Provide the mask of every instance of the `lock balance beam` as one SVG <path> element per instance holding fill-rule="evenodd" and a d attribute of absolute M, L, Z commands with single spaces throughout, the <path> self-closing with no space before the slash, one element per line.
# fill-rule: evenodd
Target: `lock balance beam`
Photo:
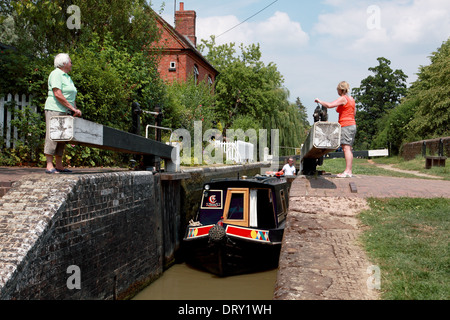
<path fill-rule="evenodd" d="M 314 175 L 316 172 L 316 167 L 321 164 L 320 162 L 323 156 L 336 150 L 340 146 L 341 132 L 341 126 L 339 123 L 331 122 L 325 122 L 319 121 L 314 124 L 309 133 L 301 149 L 301 172 L 305 175 Z"/>
<path fill-rule="evenodd" d="M 172 155 L 174 148 L 161 142 L 148 139 L 144 137 L 112 128 L 80 118 L 69 116 L 56 116 L 51 118 L 49 131 L 51 140 L 59 142 L 64 142 L 72 144 L 81 145 L 120 152 L 160 157 L 166 161 L 166 171 L 170 172 L 174 172 L 178 171 L 178 167 L 172 161 Z"/>

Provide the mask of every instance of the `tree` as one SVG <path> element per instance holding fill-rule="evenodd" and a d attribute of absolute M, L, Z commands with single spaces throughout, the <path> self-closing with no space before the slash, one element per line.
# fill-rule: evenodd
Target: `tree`
<path fill-rule="evenodd" d="M 16 1 L 7 1 L 0 8 L 0 21 L 3 25 L 7 17 L 14 17 L 14 26 L 9 28 L 13 28 L 17 34 L 17 38 L 12 45 L 16 46 L 23 54 L 44 57 L 57 52 L 66 52 L 89 42 L 93 33 L 97 34 L 102 41 L 109 33 L 115 42 L 124 44 L 128 51 L 137 52 L 150 45 L 157 38 L 156 24 L 153 18 L 154 13 L 147 1 L 143 0 L 117 0 L 113 1 L 101 0 L 86 0 L 77 2 L 76 5 L 79 9 L 80 28 L 69 27 L 68 23 L 75 12 L 69 9 L 74 2 L 70 0 L 37 0 L 33 1 L 20 0 Z"/>
<path fill-rule="evenodd" d="M 450 135 L 450 38 L 436 51 L 432 54 L 430 66 L 422 66 L 418 75 L 418 79 L 411 87 L 408 93 L 405 103 L 411 103 L 411 101 L 416 101 L 416 110 L 413 118 L 406 129 L 408 133 L 405 138 L 410 141 L 440 137 Z"/>
<path fill-rule="evenodd" d="M 238 53 L 234 43 L 217 46 L 213 36 L 210 41 L 204 41 L 199 47 L 202 52 L 207 51 L 206 57 L 216 68 L 220 73 L 216 80 L 214 109 L 218 120 L 222 123 L 225 129 L 231 128 L 238 129 L 239 125 L 244 130 L 249 128 L 256 129 L 266 129 L 270 135 L 271 129 L 279 129 L 280 146 L 299 148 L 305 137 L 305 119 L 300 105 L 293 104 L 288 101 L 289 93 L 287 89 L 283 87 L 284 80 L 274 63 L 264 64 L 261 60 L 261 53 L 259 44 L 252 44 L 247 46 L 239 45 L 240 53 Z"/>
<path fill-rule="evenodd" d="M 209 129 L 213 128 L 214 124 L 218 124 L 214 112 L 214 103 L 215 99 L 210 86 L 205 80 L 197 83 L 192 76 L 185 82 L 181 82 L 175 81 L 167 85 L 167 92 L 164 103 L 165 107 L 164 114 L 163 126 L 167 127 L 187 129 L 191 134 L 191 139 L 194 139 L 194 125 L 195 121 L 202 121 L 203 132 Z"/>
<path fill-rule="evenodd" d="M 357 112 L 356 119 L 358 127 L 358 131 L 355 148 L 371 148 L 373 140 L 378 132 L 381 119 L 391 110 L 400 103 L 401 99 L 406 95 L 407 89 L 406 81 L 407 77 L 402 70 L 392 70 L 390 66 L 391 62 L 387 59 L 382 57 L 377 59 L 379 63 L 379 66 L 368 68 L 374 74 L 362 80 L 360 87 L 353 89 L 352 93 L 356 100 Z"/>
<path fill-rule="evenodd" d="M 232 125 L 232 119 L 238 115 L 249 115 L 256 119 L 261 119 L 264 115 L 269 114 L 276 108 L 277 102 L 277 95 L 275 91 L 279 89 L 283 82 L 283 78 L 277 69 L 275 64 L 271 63 L 267 66 L 260 60 L 261 54 L 259 45 L 253 44 L 247 47 L 240 45 L 241 54 L 238 56 L 234 44 L 227 44 L 219 46 L 215 46 L 214 37 L 211 42 L 203 41 L 204 45 L 199 48 L 203 50 L 207 47 L 209 50 L 206 58 L 217 68 L 220 73 L 216 81 L 215 91 L 216 99 L 215 109 L 218 116 L 223 123 L 226 129 Z"/>
<path fill-rule="evenodd" d="M 380 120 L 379 130 L 373 142 L 373 148 L 389 148 L 390 154 L 395 155 L 399 153 L 402 144 L 408 131 L 409 131 L 408 127 L 415 114 L 417 107 L 417 100 L 409 99 L 410 100 L 405 100 L 399 105 L 393 109 Z"/>
<path fill-rule="evenodd" d="M 302 124 L 307 128 L 311 127 L 310 126 L 308 119 L 307 110 L 306 108 L 301 101 L 302 100 L 298 97 L 297 97 L 295 105 L 296 104 L 298 108 L 298 110 Z"/>
<path fill-rule="evenodd" d="M 375 147 L 389 147 L 392 154 L 397 154 L 400 150 L 403 143 L 440 137 L 450 135 L 450 65 L 448 62 L 450 59 L 450 38 L 431 56 L 431 64 L 427 66 L 422 66 L 418 74 L 418 78 L 408 90 L 406 97 L 402 100 L 401 104 L 389 112 L 382 124 L 374 142 Z"/>

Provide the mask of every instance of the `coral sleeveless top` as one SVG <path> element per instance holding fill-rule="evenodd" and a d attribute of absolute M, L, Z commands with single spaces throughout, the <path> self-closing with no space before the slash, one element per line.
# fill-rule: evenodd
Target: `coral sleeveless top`
<path fill-rule="evenodd" d="M 336 111 L 339 113 L 339 122 L 343 128 L 344 127 L 349 126 L 356 125 L 355 116 L 355 109 L 356 107 L 354 99 L 348 96 L 344 95 L 347 101 L 347 105 L 337 107 Z"/>

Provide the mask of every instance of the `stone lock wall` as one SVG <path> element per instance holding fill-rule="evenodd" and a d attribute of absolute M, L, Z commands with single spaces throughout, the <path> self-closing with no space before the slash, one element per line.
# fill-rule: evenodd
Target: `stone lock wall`
<path fill-rule="evenodd" d="M 160 185 L 157 177 L 147 172 L 123 172 L 115 173 L 88 175 L 54 175 L 49 176 L 37 175 L 17 183 L 13 187 L 0 201 L 0 276 L 0 299 L 123 299 L 137 287 L 142 287 L 161 275 L 163 270 L 161 217 L 159 213 L 160 199 Z M 76 288 L 78 282 L 80 288 Z"/>

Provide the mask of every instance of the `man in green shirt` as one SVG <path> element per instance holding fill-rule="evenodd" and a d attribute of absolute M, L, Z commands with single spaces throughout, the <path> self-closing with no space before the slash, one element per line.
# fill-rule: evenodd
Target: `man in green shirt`
<path fill-rule="evenodd" d="M 49 132 L 50 120 L 52 116 L 66 115 L 72 112 L 74 116 L 81 116 L 82 112 L 78 109 L 77 109 L 75 100 L 76 98 L 77 90 L 72 80 L 68 74 L 72 68 L 72 63 L 68 54 L 60 53 L 55 58 L 54 63 L 55 69 L 50 73 L 48 81 L 48 97 L 45 104 L 46 130 L 46 137 L 44 149 L 44 153 L 47 160 L 46 173 L 71 172 L 63 167 L 62 158 L 65 146 L 65 143 L 58 143 L 51 140 Z M 53 157 L 55 157 L 55 167 L 53 164 Z"/>

